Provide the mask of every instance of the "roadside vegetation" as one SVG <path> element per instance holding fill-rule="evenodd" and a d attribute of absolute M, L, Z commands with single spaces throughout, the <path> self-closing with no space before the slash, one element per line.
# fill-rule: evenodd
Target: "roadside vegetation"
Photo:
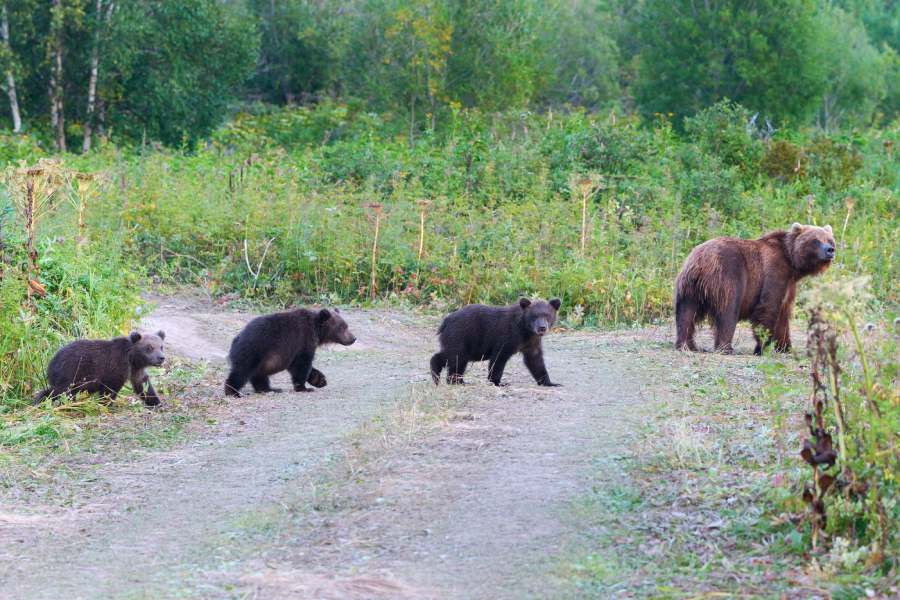
<path fill-rule="evenodd" d="M 803 282 L 795 320 L 810 324 L 809 340 L 790 356 L 748 360 L 676 355 L 677 370 L 659 377 L 690 388 L 686 400 L 651 419 L 642 455 L 627 464 L 634 482 L 585 503 L 596 516 L 620 506 L 622 523 L 659 518 L 660 529 L 640 533 L 645 542 L 671 535 L 654 574 L 676 573 L 673 595 L 697 585 L 696 573 L 710 574 L 710 590 L 723 588 L 713 575 L 737 551 L 748 563 L 734 590 L 800 568 L 809 593 L 891 594 L 898 570 L 900 400 L 897 395 L 900 168 L 900 8 L 892 2 L 793 0 L 704 4 L 686 1 L 594 2 L 475 2 L 370 0 L 345 3 L 269 2 L 55 0 L 48 4 L 0 1 L 0 66 L 8 107 L 0 121 L 0 447 L 66 451 L 73 431 L 105 414 L 138 409 L 124 401 L 108 407 L 86 397 L 60 405 L 30 405 L 52 353 L 72 338 L 125 335 L 151 307 L 141 293 L 189 286 L 221 301 L 260 305 L 385 303 L 441 313 L 470 302 L 507 303 L 522 295 L 562 298 L 564 327 L 638 328 L 669 323 L 674 278 L 691 247 L 714 236 L 752 237 L 799 222 L 833 226 L 838 247 L 836 264 L 816 282 Z M 590 589 L 606 590 L 629 564 L 598 564 L 587 557 L 570 571 Z M 686 535 L 657 501 L 697 497 L 708 518 Z M 170 392 L 203 375 L 183 364 L 166 375 Z M 175 439 L 189 410 L 158 420 L 162 439 Z M 653 345 L 637 352 L 669 351 Z"/>

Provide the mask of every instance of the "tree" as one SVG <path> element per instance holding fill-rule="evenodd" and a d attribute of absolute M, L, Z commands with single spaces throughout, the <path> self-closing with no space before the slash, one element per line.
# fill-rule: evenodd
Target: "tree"
<path fill-rule="evenodd" d="M 46 37 L 46 57 L 49 69 L 48 95 L 50 102 L 50 115 L 51 127 L 54 133 L 56 150 L 66 152 L 65 105 L 65 81 L 64 60 L 66 33 L 67 28 L 72 26 L 79 27 L 83 14 L 82 0 L 50 0 L 49 25 Z"/>
<path fill-rule="evenodd" d="M 634 34 L 638 37 L 640 50 L 636 86 L 636 98 L 641 111 L 648 116 L 658 113 L 672 113 L 678 120 L 726 97 L 771 118 L 801 121 L 808 119 L 817 107 L 826 87 L 826 65 L 822 63 L 823 28 L 812 0 L 648 0 L 636 13 Z"/>
<path fill-rule="evenodd" d="M 11 45 L 9 10 L 5 1 L 0 6 L 0 43 L 0 61 L 3 65 L 6 78 L 6 92 L 9 98 L 10 110 L 14 133 L 19 133 L 22 128 L 22 124 L 16 84 L 16 77 L 17 61 Z"/>
<path fill-rule="evenodd" d="M 258 49 L 258 34 L 253 20 L 242 7 L 213 0 L 181 0 L 174 2 L 159 0 L 131 0 L 118 5 L 110 21 L 110 39 L 116 41 L 107 49 L 108 67 L 99 79 L 101 99 L 106 105 L 107 118 L 116 130 L 132 138 L 148 137 L 169 144 L 192 142 L 219 124 L 229 104 L 237 98 L 253 69 Z"/>
<path fill-rule="evenodd" d="M 823 62 L 827 67 L 826 79 L 827 83 L 816 117 L 818 124 L 827 129 L 848 122 L 868 124 L 878 106 L 886 97 L 886 77 L 890 69 L 890 57 L 878 51 L 870 42 L 865 28 L 857 18 L 838 7 L 824 6 L 820 15 L 829 44 L 824 46 Z"/>
<path fill-rule="evenodd" d="M 447 80 L 448 94 L 457 102 L 465 106 L 477 106 L 486 111 L 491 111 L 527 105 L 546 84 L 547 75 L 542 68 L 544 64 L 540 44 L 540 22 L 545 16 L 545 4 L 539 0 L 458 0 L 453 3 L 451 15 L 454 33 L 451 45 Z"/>
<path fill-rule="evenodd" d="M 540 27 L 541 33 L 540 48 L 543 66 L 542 71 L 550 75 L 543 90 L 539 90 L 539 101 L 544 104 L 570 104 L 595 109 L 617 103 L 621 94 L 619 86 L 619 50 L 615 39 L 610 33 L 614 28 L 615 17 L 602 2 L 567 2 L 563 0 L 557 0 L 546 5 Z"/>
<path fill-rule="evenodd" d="M 99 75 L 101 55 L 101 44 L 109 23 L 115 4 L 112 0 L 95 0 L 93 18 L 94 37 L 91 49 L 90 68 L 86 109 L 84 120 L 84 132 L 82 150 L 85 154 L 90 151 L 91 145 L 96 106 L 97 86 Z"/>
<path fill-rule="evenodd" d="M 885 82 L 885 91 L 883 99 L 877 108 L 885 120 L 895 119 L 900 113 L 900 54 L 900 3 L 895 0 L 839 0 L 837 4 L 859 19 L 865 27 L 871 44 L 881 52 L 883 64 L 883 74 Z"/>
<path fill-rule="evenodd" d="M 324 90 L 333 83 L 336 70 L 335 48 L 337 44 L 334 15 L 338 13 L 333 7 L 306 0 L 249 0 L 250 9 L 259 23 L 260 37 L 260 49 L 255 71 L 249 85 L 249 90 L 251 94 L 272 103 L 289 103 L 301 98 L 307 98 Z"/>

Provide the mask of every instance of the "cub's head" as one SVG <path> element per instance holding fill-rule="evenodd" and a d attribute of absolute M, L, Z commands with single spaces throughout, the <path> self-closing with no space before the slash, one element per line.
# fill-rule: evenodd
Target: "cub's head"
<path fill-rule="evenodd" d="M 824 272 L 835 258 L 835 242 L 831 226 L 820 227 L 812 225 L 802 225 L 795 222 L 788 233 L 792 241 L 790 250 L 795 268 L 804 273 L 817 274 Z"/>
<path fill-rule="evenodd" d="M 561 304 L 561 300 L 554 298 L 548 302 L 542 301 L 532 301 L 526 298 L 520 298 L 519 305 L 523 312 L 523 323 L 527 331 L 537 335 L 542 336 L 549 332 L 556 321 L 557 312 Z"/>
<path fill-rule="evenodd" d="M 346 346 L 352 345 L 356 341 L 356 337 L 350 332 L 347 324 L 342 317 L 337 309 L 330 310 L 323 309 L 319 311 L 317 318 L 319 327 L 319 344 L 332 343 L 337 343 Z"/>
<path fill-rule="evenodd" d="M 135 331 L 130 334 L 129 338 L 132 344 L 131 354 L 132 360 L 136 365 L 145 366 L 161 366 L 165 360 L 164 349 L 164 344 L 165 332 L 159 331 L 155 334 L 142 334 Z"/>

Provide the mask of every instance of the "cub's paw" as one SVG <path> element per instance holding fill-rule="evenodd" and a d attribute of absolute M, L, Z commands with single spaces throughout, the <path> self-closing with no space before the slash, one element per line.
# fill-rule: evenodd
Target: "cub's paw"
<path fill-rule="evenodd" d="M 147 407 L 155 407 L 160 405 L 161 401 L 159 397 L 155 395 L 146 395 L 142 397 L 143 404 Z"/>
<path fill-rule="evenodd" d="M 324 388 L 327 384 L 327 380 L 323 373 L 314 368 L 307 379 L 307 383 L 317 388 Z"/>

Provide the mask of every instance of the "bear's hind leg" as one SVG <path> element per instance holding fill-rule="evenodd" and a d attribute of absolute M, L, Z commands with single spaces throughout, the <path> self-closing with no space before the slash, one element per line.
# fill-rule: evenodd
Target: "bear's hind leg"
<path fill-rule="evenodd" d="M 447 361 L 442 352 L 437 352 L 430 358 L 430 371 L 434 384 L 438 385 L 440 381 L 440 377 L 442 370 L 447 366 Z"/>
<path fill-rule="evenodd" d="M 732 344 L 738 320 L 738 307 L 736 302 L 732 302 L 725 310 L 715 315 L 715 351 L 724 354 L 733 354 L 734 352 Z"/>
<path fill-rule="evenodd" d="M 468 361 L 460 354 L 456 354 L 447 359 L 447 366 L 448 370 L 447 379 L 447 384 L 464 384 L 463 376 L 467 366 Z"/>
<path fill-rule="evenodd" d="M 676 319 L 677 337 L 675 346 L 677 350 L 683 350 L 698 351 L 694 338 L 696 323 L 699 319 L 698 310 L 699 306 L 696 300 L 680 298 L 676 302 Z"/>
<path fill-rule="evenodd" d="M 258 372 L 250 378 L 250 382 L 255 392 L 260 393 L 264 393 L 268 392 L 279 393 L 283 391 L 280 389 L 271 387 L 269 376 Z"/>

